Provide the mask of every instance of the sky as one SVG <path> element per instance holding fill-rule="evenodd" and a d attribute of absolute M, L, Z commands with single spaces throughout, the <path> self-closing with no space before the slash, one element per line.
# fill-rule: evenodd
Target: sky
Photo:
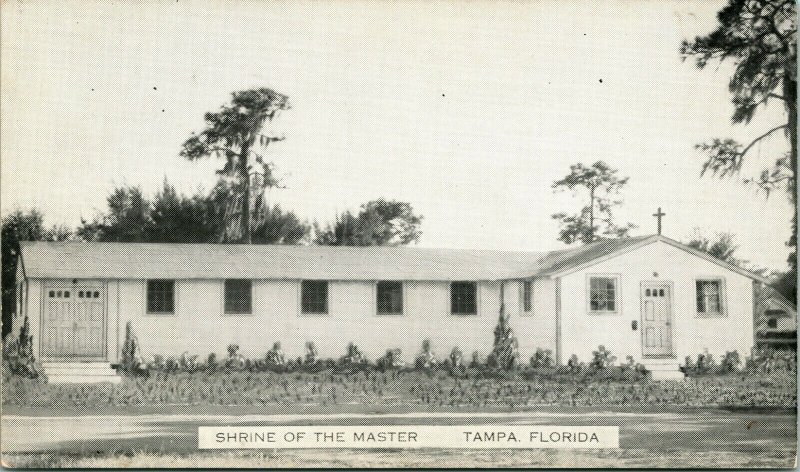
<path fill-rule="evenodd" d="M 3 213 L 35 206 L 45 212 L 46 223 L 74 225 L 104 209 L 107 195 L 115 185 L 138 185 L 151 194 L 167 179 L 188 194 L 214 185 L 219 160 L 185 161 L 178 154 L 183 140 L 202 129 L 204 113 L 218 109 L 237 90 L 267 86 L 289 96 L 293 108 L 279 116 L 272 126 L 287 137 L 267 150 L 287 188 L 269 190 L 269 199 L 311 220 L 331 221 L 336 213 L 379 197 L 408 201 L 424 218 L 419 246 L 524 250 L 562 249 L 553 213 L 578 211 L 586 196 L 553 191 L 551 183 L 567 174 L 571 163 L 605 161 L 630 178 L 616 219 L 638 225 L 634 235 L 655 233 L 655 208 L 664 209 L 664 235 L 686 241 L 697 227 L 706 234 L 734 232 L 741 258 L 777 270 L 785 267 L 791 208 L 784 194 L 766 197 L 738 181 L 699 177 L 703 157 L 693 146 L 714 137 L 752 138 L 784 120 L 781 107 L 768 108 L 748 126 L 730 124 L 729 65 L 712 65 L 701 71 L 679 56 L 680 41 L 713 30 L 721 1 L 470 1 L 356 1 L 108 2 L 11 0 L 2 4 L 0 43 L 0 209 Z M 778 132 L 755 149 L 741 176 L 752 176 L 789 146 Z"/>

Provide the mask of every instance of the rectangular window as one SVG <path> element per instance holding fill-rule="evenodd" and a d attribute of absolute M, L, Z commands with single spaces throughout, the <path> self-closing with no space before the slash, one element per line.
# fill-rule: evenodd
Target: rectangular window
<path fill-rule="evenodd" d="M 328 314 L 328 281 L 308 281 L 306 280 L 301 282 L 301 303 L 302 313 L 307 314 Z"/>
<path fill-rule="evenodd" d="M 378 315 L 401 315 L 403 311 L 403 297 L 402 282 L 392 281 L 381 281 L 377 283 L 376 291 L 377 293 L 377 311 Z"/>
<path fill-rule="evenodd" d="M 452 314 L 463 315 L 477 315 L 477 284 L 474 282 L 451 282 L 451 310 Z"/>
<path fill-rule="evenodd" d="M 225 280 L 224 294 L 225 314 L 252 314 L 252 280 Z"/>
<path fill-rule="evenodd" d="M 523 311 L 527 313 L 532 312 L 532 281 L 523 281 L 523 290 L 522 294 L 523 304 Z"/>
<path fill-rule="evenodd" d="M 153 314 L 174 314 L 174 292 L 175 282 L 172 280 L 148 280 L 147 285 L 147 312 Z"/>
<path fill-rule="evenodd" d="M 696 291 L 697 311 L 699 315 L 708 316 L 723 316 L 723 311 L 721 293 L 721 280 L 696 280 Z"/>
<path fill-rule="evenodd" d="M 589 308 L 590 312 L 601 313 L 616 313 L 618 308 L 617 295 L 618 291 L 617 284 L 618 279 L 616 277 L 600 276 L 593 276 L 589 278 Z"/>

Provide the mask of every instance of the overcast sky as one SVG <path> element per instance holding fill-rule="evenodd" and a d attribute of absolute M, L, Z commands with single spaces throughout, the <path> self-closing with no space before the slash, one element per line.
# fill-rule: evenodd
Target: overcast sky
<path fill-rule="evenodd" d="M 659 205 L 665 210 L 664 234 L 685 240 L 695 227 L 735 233 L 741 246 L 739 255 L 762 266 L 785 268 L 791 209 L 783 194 L 766 199 L 737 182 L 698 177 L 702 158 L 692 145 L 713 137 L 752 138 L 782 120 L 780 107 L 767 112 L 747 127 L 731 126 L 727 65 L 699 71 L 689 62 L 680 62 L 680 40 L 713 30 L 720 2 L 569 1 L 547 2 L 180 2 L 4 2 L 2 12 L 2 212 L 35 206 L 45 211 L 47 222 L 73 225 L 105 208 L 105 198 L 115 184 L 141 185 L 148 193 L 157 190 L 165 177 L 186 192 L 212 187 L 219 161 L 186 162 L 178 156 L 182 141 L 203 126 L 203 113 L 217 109 L 236 90 L 266 86 L 288 95 L 293 105 L 275 124 L 288 138 L 268 151 L 289 188 L 270 191 L 270 199 L 310 219 L 331 220 L 336 212 L 378 197 L 409 201 L 424 216 L 422 246 L 531 250 L 560 249 L 553 212 L 576 210 L 584 202 L 567 193 L 554 194 L 550 183 L 568 173 L 570 163 L 604 160 L 631 178 L 618 219 L 639 225 L 634 234 L 655 233 L 653 213 Z M 787 149 L 785 138 L 778 133 L 755 150 L 743 175 L 756 175 L 760 163 Z"/>

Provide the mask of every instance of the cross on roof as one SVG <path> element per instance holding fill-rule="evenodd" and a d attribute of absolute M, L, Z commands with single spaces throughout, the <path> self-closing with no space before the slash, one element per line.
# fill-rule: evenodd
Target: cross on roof
<path fill-rule="evenodd" d="M 666 213 L 662 212 L 661 206 L 660 208 L 659 206 L 657 212 L 652 215 L 653 216 L 657 218 L 657 234 L 660 235 L 662 234 L 662 217 L 666 215 Z"/>

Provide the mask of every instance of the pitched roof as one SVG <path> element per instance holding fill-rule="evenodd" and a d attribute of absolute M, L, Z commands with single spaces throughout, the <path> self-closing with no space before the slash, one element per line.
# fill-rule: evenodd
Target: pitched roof
<path fill-rule="evenodd" d="M 643 236 L 598 241 L 575 248 L 546 252 L 444 249 L 405 247 L 358 247 L 216 244 L 108 243 L 86 242 L 21 242 L 22 266 L 27 278 L 83 278 L 128 279 L 165 278 L 172 279 L 220 279 L 224 278 L 338 280 L 493 280 L 545 276 L 558 276 L 657 241 L 662 241 L 683 248 L 732 270 L 754 278 L 759 278 L 748 272 L 661 236 Z"/>

